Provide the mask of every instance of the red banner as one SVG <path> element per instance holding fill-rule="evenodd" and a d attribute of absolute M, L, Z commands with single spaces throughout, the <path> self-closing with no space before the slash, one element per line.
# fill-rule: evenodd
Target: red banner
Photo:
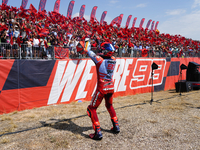
<path fill-rule="evenodd" d="M 67 48 L 58 47 L 54 47 L 55 58 L 60 59 L 64 59 L 69 58 L 69 49 Z"/>
<path fill-rule="evenodd" d="M 118 16 L 112 20 L 110 24 L 112 25 L 116 24 L 119 28 L 121 26 L 122 18 L 123 18 L 123 14 L 120 14 L 120 16 Z"/>
<path fill-rule="evenodd" d="M 44 10 L 45 10 L 46 2 L 48 0 L 40 0 L 38 12 L 40 12 Z"/>
<path fill-rule="evenodd" d="M 135 22 L 136 24 L 137 17 L 135 17 L 132 24 L 132 28 L 136 27 L 135 26 Z"/>
<path fill-rule="evenodd" d="M 154 31 L 155 30 L 156 32 L 157 28 L 159 21 L 157 21 L 155 25 Z"/>
<path fill-rule="evenodd" d="M 25 9 L 27 5 L 28 1 L 29 0 L 22 0 L 22 2 L 21 7 Z"/>
<path fill-rule="evenodd" d="M 91 13 L 90 17 L 90 21 L 95 19 L 96 12 L 97 8 L 97 6 L 94 6 Z"/>
<path fill-rule="evenodd" d="M 60 4 L 60 0 L 56 0 L 54 7 L 54 12 L 60 13 L 59 12 Z"/>
<path fill-rule="evenodd" d="M 105 17 L 107 13 L 107 11 L 104 11 L 102 14 L 100 21 L 100 24 L 103 24 Z"/>
<path fill-rule="evenodd" d="M 68 8 L 67 14 L 67 18 L 71 18 L 72 14 L 75 1 L 70 1 Z"/>
<path fill-rule="evenodd" d="M 117 23 L 116 23 L 119 28 L 121 25 L 122 20 L 123 18 L 123 14 L 120 14 L 119 18 Z"/>
<path fill-rule="evenodd" d="M 79 13 L 79 18 L 82 19 L 84 15 L 85 9 L 85 5 L 82 5 Z"/>
<path fill-rule="evenodd" d="M 119 16 L 118 16 L 112 20 L 110 24 L 113 25 L 117 23 L 119 19 Z"/>
<path fill-rule="evenodd" d="M 148 29 L 152 20 L 150 19 L 147 24 L 146 27 L 146 29 Z"/>
<path fill-rule="evenodd" d="M 153 29 L 155 21 L 153 21 L 151 25 L 151 31 L 153 31 Z"/>
<path fill-rule="evenodd" d="M 80 100 L 83 101 L 85 100 L 90 101 L 95 90 L 97 82 L 96 81 L 96 69 L 95 65 L 91 59 L 64 59 L 62 60 L 0 60 L 0 114 L 11 112 L 17 110 L 21 110 L 50 105 L 64 103 L 68 103 Z M 175 89 L 175 84 L 179 79 L 181 63 L 187 66 L 189 62 L 195 62 L 200 64 L 200 60 L 197 56 L 192 58 L 121 58 L 117 58 L 113 77 L 115 90 L 114 97 L 139 94 L 142 93 L 151 92 L 152 86 L 151 67 L 153 62 L 158 65 L 158 69 L 154 70 L 154 74 L 153 81 L 154 91 L 160 91 L 164 90 Z M 182 79 L 186 80 L 186 70 L 182 70 Z"/>
<path fill-rule="evenodd" d="M 141 23 L 140 21 L 139 29 L 142 29 L 143 24 L 145 20 L 145 18 L 142 18 Z"/>
<path fill-rule="evenodd" d="M 126 22 L 126 27 L 128 28 L 130 21 L 132 17 L 132 15 L 129 15 Z"/>

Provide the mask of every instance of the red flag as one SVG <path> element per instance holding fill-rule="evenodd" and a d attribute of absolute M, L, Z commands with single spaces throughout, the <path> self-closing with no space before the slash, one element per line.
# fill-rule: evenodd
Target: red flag
<path fill-rule="evenodd" d="M 107 11 L 104 11 L 102 14 L 100 21 L 100 24 L 103 24 L 105 17 L 107 13 Z"/>
<path fill-rule="evenodd" d="M 68 48 L 58 47 L 54 47 L 54 50 L 55 58 L 62 59 L 70 58 L 69 57 L 69 49 Z"/>
<path fill-rule="evenodd" d="M 153 21 L 151 25 L 151 32 L 153 29 L 155 21 Z"/>
<path fill-rule="evenodd" d="M 128 46 L 129 48 L 134 47 L 134 46 L 133 42 L 132 44 L 129 37 L 128 42 L 129 40 Z"/>
<path fill-rule="evenodd" d="M 20 16 L 18 17 L 27 18 L 30 16 L 28 15 L 23 11 L 18 14 Z"/>
<path fill-rule="evenodd" d="M 85 5 L 82 5 L 80 10 L 79 17 L 81 20 L 83 18 L 85 10 Z"/>
<path fill-rule="evenodd" d="M 18 46 L 21 47 L 21 43 L 23 43 L 23 40 L 20 39 L 20 36 L 18 36 L 17 41 Z"/>
<path fill-rule="evenodd" d="M 26 34 L 29 35 L 29 34 L 31 30 L 30 28 L 25 27 Z"/>
<path fill-rule="evenodd" d="M 91 13 L 90 20 L 91 21 L 95 19 L 96 12 L 97 8 L 97 6 L 94 6 Z"/>
<path fill-rule="evenodd" d="M 5 25 L 0 24 L 0 31 L 7 30 L 8 30 L 8 29 L 7 25 L 3 24 Z"/>
<path fill-rule="evenodd" d="M 60 4 L 60 0 L 56 0 L 54 7 L 54 12 L 60 13 L 59 12 Z"/>
<path fill-rule="evenodd" d="M 11 11 L 12 13 L 12 11 L 16 13 L 17 12 L 19 11 L 19 8 L 11 6 L 10 12 Z"/>
<path fill-rule="evenodd" d="M 157 28 L 159 21 L 157 21 L 154 29 L 156 32 Z"/>
<path fill-rule="evenodd" d="M 148 55 L 148 50 L 144 48 L 143 50 L 142 48 L 142 57 L 147 57 Z"/>
<path fill-rule="evenodd" d="M 135 26 L 135 22 L 136 24 L 137 17 L 135 17 L 133 21 L 132 28 L 136 27 Z"/>
<path fill-rule="evenodd" d="M 40 12 L 38 12 L 37 19 L 40 20 L 45 19 L 47 15 L 45 10 L 44 10 Z"/>
<path fill-rule="evenodd" d="M 10 44 L 13 45 L 13 40 L 12 33 L 10 39 Z"/>
<path fill-rule="evenodd" d="M 132 15 L 129 15 L 126 22 L 126 27 L 128 28 L 130 21 L 132 17 Z"/>
<path fill-rule="evenodd" d="M 148 29 L 152 20 L 150 19 L 147 24 L 146 27 L 146 29 Z"/>
<path fill-rule="evenodd" d="M 70 1 L 68 8 L 67 14 L 67 18 L 71 18 L 74 5 L 75 1 Z"/>
<path fill-rule="evenodd" d="M 37 13 L 37 11 L 35 7 L 31 4 L 30 5 L 29 10 L 34 13 Z"/>
<path fill-rule="evenodd" d="M 2 5 L 0 5 L 2 11 L 3 10 L 9 10 L 10 8 L 10 6 L 8 6 L 4 3 L 2 1 Z"/>
<path fill-rule="evenodd" d="M 48 0 L 40 0 L 40 2 L 38 12 L 45 10 L 46 1 Z"/>
<path fill-rule="evenodd" d="M 140 21 L 139 29 L 141 29 L 145 20 L 145 18 L 142 18 L 141 23 Z"/>
<path fill-rule="evenodd" d="M 49 30 L 45 28 L 44 29 L 40 29 L 39 32 L 39 34 L 37 34 L 41 37 L 45 37 L 49 34 Z"/>
<path fill-rule="evenodd" d="M 22 7 L 24 10 L 26 8 L 28 1 L 29 0 L 22 0 L 21 8 Z"/>

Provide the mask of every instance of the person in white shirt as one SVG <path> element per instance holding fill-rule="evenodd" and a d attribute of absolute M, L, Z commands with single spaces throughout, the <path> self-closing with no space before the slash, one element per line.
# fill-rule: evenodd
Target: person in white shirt
<path fill-rule="evenodd" d="M 29 56 L 30 53 L 30 57 L 31 59 L 32 57 L 32 48 L 33 42 L 32 44 L 33 40 L 32 39 L 28 39 L 28 41 L 26 41 L 27 45 L 26 49 L 27 53 L 26 54 L 26 58 L 30 58 L 27 56 Z"/>
<path fill-rule="evenodd" d="M 47 54 L 46 51 L 45 42 L 47 45 L 47 42 L 44 36 L 42 36 L 39 41 L 40 51 L 40 55 L 42 58 L 42 60 L 44 56 L 45 58 Z"/>
<path fill-rule="evenodd" d="M 39 45 L 39 41 L 38 36 L 34 35 L 33 42 L 33 50 L 34 58 L 36 58 L 36 54 L 38 58 L 39 56 L 39 49 L 40 51 Z"/>

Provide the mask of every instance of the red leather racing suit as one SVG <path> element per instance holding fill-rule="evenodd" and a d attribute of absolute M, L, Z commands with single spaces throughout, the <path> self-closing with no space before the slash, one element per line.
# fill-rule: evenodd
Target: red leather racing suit
<path fill-rule="evenodd" d="M 101 103 L 103 98 L 105 98 L 105 105 L 111 117 L 112 118 L 116 117 L 116 113 L 112 105 L 113 101 L 114 86 L 113 79 L 112 79 L 116 62 L 116 61 L 115 57 L 111 57 L 99 56 L 89 49 L 88 50 L 84 50 L 93 61 L 96 65 L 97 77 L 97 88 L 93 96 L 90 104 L 88 107 L 88 115 L 91 117 L 92 123 L 99 122 L 97 115 L 96 110 Z"/>

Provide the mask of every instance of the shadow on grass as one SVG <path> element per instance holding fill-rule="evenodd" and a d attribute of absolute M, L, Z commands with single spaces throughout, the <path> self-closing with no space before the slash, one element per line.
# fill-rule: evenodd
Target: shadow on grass
<path fill-rule="evenodd" d="M 85 134 L 84 133 L 84 132 L 92 129 L 91 127 L 82 127 L 76 124 L 71 120 L 73 119 L 65 119 L 61 120 L 57 119 L 51 119 L 52 122 L 49 123 L 45 122 L 41 122 L 39 123 L 43 124 L 44 127 L 49 127 L 59 130 L 64 130 L 72 132 L 74 134 L 78 134 L 86 138 L 89 138 L 89 136 Z"/>
<path fill-rule="evenodd" d="M 51 119 L 46 122 L 39 122 L 45 127 L 49 127 L 59 130 L 64 130 L 72 132 L 74 134 L 78 134 L 86 138 L 89 138 L 89 135 L 85 134 L 84 132 L 89 130 L 93 130 L 92 126 L 88 127 L 82 127 L 74 123 L 72 120 L 75 119 L 87 116 L 88 115 L 83 115 L 81 116 L 80 116 L 68 119 L 61 119 L 63 120 L 57 119 Z M 112 131 L 110 130 L 105 129 L 101 128 L 101 130 L 105 132 L 112 133 Z M 94 133 L 94 131 L 91 132 Z"/>
<path fill-rule="evenodd" d="M 89 127 L 82 127 L 74 123 L 72 120 L 75 119 L 81 118 L 86 116 L 88 115 L 81 115 L 79 116 L 67 119 L 55 119 L 53 118 L 46 121 L 40 121 L 41 125 L 39 126 L 26 129 L 18 131 L 5 133 L 4 134 L 0 134 L 0 137 L 6 135 L 8 135 L 20 133 L 41 128 L 44 127 L 49 127 L 59 130 L 66 130 L 71 132 L 75 134 L 78 134 L 86 138 L 89 138 L 89 135 L 85 134 L 84 133 L 84 132 L 89 130 L 93 130 L 92 125 Z M 112 133 L 112 131 L 101 128 L 101 130 L 107 132 Z M 101 111 L 100 113 L 102 113 Z"/>

